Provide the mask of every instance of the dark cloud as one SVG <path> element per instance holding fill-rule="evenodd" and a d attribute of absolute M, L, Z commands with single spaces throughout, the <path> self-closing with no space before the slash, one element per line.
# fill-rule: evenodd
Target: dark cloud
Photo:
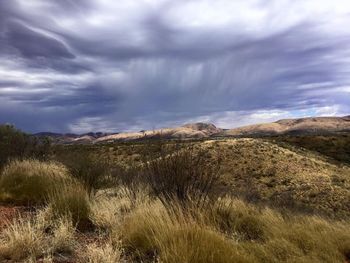
<path fill-rule="evenodd" d="M 6 28 L 7 30 L 6 35 L 9 45 L 17 49 L 21 54 L 24 58 L 33 59 L 40 57 L 51 59 L 61 59 L 59 58 L 73 59 L 75 56 L 69 52 L 66 46 L 61 42 L 53 38 L 40 33 L 30 29 L 18 23 L 11 22 L 13 23 L 8 23 Z"/>
<path fill-rule="evenodd" d="M 350 34 L 345 30 L 350 23 L 350 6 L 339 0 L 329 3 L 287 1 L 274 5 L 264 1 L 237 1 L 219 0 L 173 1 L 165 0 L 140 2 L 135 0 L 107 1 L 90 0 L 86 1 L 0 0 L 0 122 L 11 122 L 28 131 L 49 130 L 53 131 L 122 130 L 134 130 L 180 124 L 189 121 L 212 121 L 222 126 L 231 127 L 252 122 L 277 119 L 281 117 L 328 114 L 348 114 L 350 110 L 349 69 Z M 334 7 L 342 4 L 342 9 Z"/>

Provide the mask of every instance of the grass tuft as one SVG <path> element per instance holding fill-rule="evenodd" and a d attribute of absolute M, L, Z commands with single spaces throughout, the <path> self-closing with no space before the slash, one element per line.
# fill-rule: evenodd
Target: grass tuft
<path fill-rule="evenodd" d="M 8 164 L 4 169 L 0 177 L 0 202 L 21 205 L 36 205 L 45 203 L 48 193 L 54 189 L 59 187 L 69 176 L 67 169 L 62 165 L 51 162 L 43 162 L 35 160 L 28 160 L 20 161 L 16 160 Z"/>
<path fill-rule="evenodd" d="M 65 184 L 59 189 L 54 189 L 50 194 L 49 192 L 48 201 L 49 205 L 53 213 L 56 218 L 63 218 L 67 217 L 72 219 L 74 225 L 76 225 L 80 228 L 83 228 L 89 225 L 90 209 L 90 201 L 88 193 L 85 189 L 81 184 L 77 182 L 72 181 Z"/>

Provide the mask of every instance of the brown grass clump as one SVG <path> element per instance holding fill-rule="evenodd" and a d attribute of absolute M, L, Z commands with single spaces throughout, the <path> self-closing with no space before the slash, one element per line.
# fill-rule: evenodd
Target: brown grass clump
<path fill-rule="evenodd" d="M 146 204 L 150 202 L 150 198 L 146 189 L 141 187 L 130 189 L 126 187 L 120 187 L 116 189 L 111 189 L 103 191 L 98 192 L 96 196 L 91 200 L 91 208 L 90 219 L 94 225 L 100 228 L 109 232 L 113 231 L 118 226 L 122 223 L 124 217 L 132 211 L 138 207 Z"/>
<path fill-rule="evenodd" d="M 90 209 L 89 202 L 89 197 L 85 187 L 75 179 L 71 178 L 66 168 L 62 165 L 51 162 L 43 162 L 35 160 L 27 160 L 23 161 L 14 161 L 6 166 L 0 178 L 0 201 L 8 203 L 27 205 L 43 205 L 49 203 L 56 218 L 67 217 L 71 217 L 74 224 L 86 223 L 88 221 Z"/>
<path fill-rule="evenodd" d="M 0 232 L 0 263 L 4 260 L 10 260 L 10 262 L 35 262 L 39 259 L 43 260 L 42 262 L 55 262 L 52 261 L 55 256 L 64 254 L 68 256 L 72 254 L 76 246 L 75 237 L 76 232 L 72 222 L 69 218 L 63 218 L 53 219 L 50 209 L 45 209 L 40 211 L 32 217 L 25 218 L 21 217 L 12 222 L 8 222 L 7 227 Z"/>
<path fill-rule="evenodd" d="M 102 245 L 92 244 L 88 245 L 85 249 L 86 249 L 84 254 L 80 260 L 79 262 L 84 263 L 117 263 L 122 262 L 121 259 L 121 249 L 118 247 L 113 246 L 110 242 L 107 243 Z"/>
<path fill-rule="evenodd" d="M 167 210 L 164 206 L 159 203 L 145 206 L 141 208 L 125 220 L 125 224 L 122 229 L 122 233 L 123 239 L 128 249 L 142 258 L 158 257 L 161 262 L 173 263 L 178 262 L 190 262 L 194 263 L 199 262 L 214 262 L 218 263 L 223 262 L 251 262 L 248 256 L 240 254 L 235 243 L 231 240 L 227 239 L 214 230 L 200 224 L 194 220 L 185 217 L 182 211 L 175 212 Z"/>
<path fill-rule="evenodd" d="M 72 253 L 76 243 L 74 235 L 75 235 L 76 230 L 71 219 L 66 217 L 63 217 L 53 222 L 53 229 L 51 239 L 51 248 L 50 248 L 53 254 L 58 253 L 63 253 L 68 254 Z"/>
<path fill-rule="evenodd" d="M 60 189 L 55 189 L 49 193 L 48 198 L 48 202 L 51 209 L 53 213 L 56 218 L 67 217 L 72 219 L 73 223 L 78 225 L 80 227 L 86 227 L 89 223 L 90 211 L 90 201 L 89 196 L 87 192 L 83 186 L 79 183 L 74 181 L 70 181 L 70 182 L 63 184 Z"/>
<path fill-rule="evenodd" d="M 345 222 L 333 222 L 313 216 L 282 215 L 268 208 L 260 208 L 235 199 L 226 199 L 224 203 L 215 206 L 209 211 L 193 211 L 181 210 L 181 206 L 174 204 L 171 211 L 158 202 L 140 208 L 126 217 L 125 222 L 121 229 L 122 239 L 128 251 L 141 260 L 157 258 L 162 262 L 276 262 L 344 262 L 350 250 L 350 224 Z"/>
<path fill-rule="evenodd" d="M 215 203 L 211 210 L 207 212 L 207 220 L 209 219 L 210 223 L 214 225 L 220 231 L 228 235 L 234 236 L 237 240 L 246 240 L 263 241 L 266 237 L 266 233 L 267 227 L 266 223 L 259 215 L 259 211 L 253 206 L 243 202 L 239 200 L 228 198 L 224 198 Z"/>
<path fill-rule="evenodd" d="M 25 160 L 23 161 L 14 161 L 6 165 L 0 177 L 0 202 L 9 203 L 19 205 L 36 205 L 45 203 L 48 193 L 54 189 L 57 188 L 69 177 L 67 169 L 63 166 L 59 164 L 51 162 L 43 162 L 35 160 Z"/>
<path fill-rule="evenodd" d="M 42 255 L 44 251 L 45 243 L 44 236 L 39 227 L 32 221 L 24 218 L 20 218 L 11 224 L 5 229 L 1 232 L 0 245 L 0 259 L 5 259 L 20 260 L 28 258 L 35 258 Z"/>

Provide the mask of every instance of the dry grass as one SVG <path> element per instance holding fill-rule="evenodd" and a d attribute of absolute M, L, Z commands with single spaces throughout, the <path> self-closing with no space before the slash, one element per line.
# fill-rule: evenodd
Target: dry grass
<path fill-rule="evenodd" d="M 214 194 L 209 194 L 211 200 L 204 209 L 198 206 L 196 200 L 187 197 L 185 202 L 176 198 L 159 198 L 142 184 L 128 184 L 98 191 L 94 196 L 89 197 L 84 187 L 72 179 L 67 180 L 58 188 L 51 191 L 48 206 L 30 219 L 19 218 L 0 232 L 0 260 L 9 259 L 14 261 L 35 262 L 46 259 L 44 262 L 55 262 L 61 254 L 67 255 L 71 261 L 84 262 L 118 262 L 213 263 L 240 262 L 255 263 L 302 262 L 329 263 L 350 261 L 350 224 L 346 211 L 346 201 L 349 196 L 348 180 L 349 168 L 328 163 L 318 156 L 304 151 L 292 151 L 261 140 L 241 139 L 216 142 L 202 142 L 197 145 L 206 151 L 206 159 L 209 163 L 219 151 L 223 155 L 222 166 L 225 183 L 242 194 L 245 188 L 259 197 L 257 204 L 249 203 L 246 199 L 229 196 L 220 199 Z M 281 193 L 289 193 L 293 202 L 326 211 L 330 209 L 347 220 L 326 219 L 315 214 L 306 215 L 294 210 L 282 211 L 273 208 L 268 200 L 273 197 L 292 202 Z M 92 241 L 82 240 L 75 228 L 76 223 L 90 221 L 94 224 L 94 229 L 87 236 L 92 237 Z M 336 185 L 332 179 L 335 174 L 345 179 Z M 176 168 L 190 170 L 191 166 L 181 165 Z M 311 199 L 309 194 L 312 189 L 317 195 Z M 80 227 L 79 231 L 88 231 Z M 147 185 L 147 178 L 142 182 Z M 264 201 L 271 206 L 264 206 Z M 163 172 L 158 175 L 167 176 Z"/>
<path fill-rule="evenodd" d="M 57 253 L 62 254 L 60 253 L 68 254 L 73 252 L 73 248 L 75 247 L 76 243 L 75 236 L 75 232 L 76 230 L 71 219 L 66 217 L 62 217 L 55 221 L 54 222 L 53 227 L 53 231 L 51 239 L 51 245 L 50 245 L 52 253 Z"/>
<path fill-rule="evenodd" d="M 48 200 L 49 205 L 51 208 L 54 215 L 58 218 L 64 217 L 68 217 L 72 219 L 74 224 L 76 224 L 80 227 L 85 225 L 89 223 L 90 210 L 90 206 L 89 197 L 87 192 L 83 186 L 77 182 L 71 181 L 67 183 L 62 185 L 60 189 L 55 189 L 49 193 Z"/>
<path fill-rule="evenodd" d="M 176 212 L 168 210 L 159 202 L 140 208 L 133 214 L 125 220 L 122 230 L 122 236 L 125 243 L 126 247 L 141 259 L 150 259 L 153 257 L 158 258 L 162 262 L 185 262 L 209 262 L 249 262 L 246 256 L 239 253 L 233 241 L 226 238 L 215 231 L 198 223 L 195 220 L 185 216 L 184 211 L 179 210 Z"/>
<path fill-rule="evenodd" d="M 120 248 L 118 247 L 113 246 L 112 244 L 108 242 L 108 243 L 101 245 L 91 244 L 86 247 L 86 251 L 82 257 L 79 262 L 84 263 L 117 263 L 122 262 L 121 259 L 121 255 L 122 253 Z"/>
<path fill-rule="evenodd" d="M 44 252 L 44 247 L 46 246 L 44 236 L 40 229 L 36 223 L 28 219 L 20 218 L 11 224 L 4 230 L 1 232 L 0 247 L 0 258 L 5 259 L 20 260 L 28 258 L 35 258 L 42 255 Z"/>
<path fill-rule="evenodd" d="M 220 170 L 226 189 L 230 189 L 231 193 L 250 201 L 268 204 L 274 207 L 302 212 L 317 214 L 337 219 L 345 219 L 350 217 L 350 167 L 344 163 L 333 163 L 323 156 L 302 148 L 292 147 L 286 148 L 268 140 L 260 139 L 245 139 L 226 139 L 218 141 L 203 141 L 193 142 L 194 146 L 203 150 L 206 154 L 205 162 L 210 165 L 219 153 L 222 158 Z M 161 144 L 156 143 L 118 143 L 92 147 L 88 149 L 97 156 L 103 156 L 119 166 L 130 167 L 141 165 L 144 156 L 148 159 L 156 158 L 164 147 L 175 143 L 167 142 Z M 188 143 L 182 142 L 179 148 L 187 147 Z M 334 145 L 330 151 L 336 151 L 338 146 Z M 166 154 L 172 154 L 172 147 L 165 147 L 170 149 Z"/>
<path fill-rule="evenodd" d="M 43 162 L 35 160 L 25 160 L 23 161 L 14 161 L 8 164 L 4 169 L 0 177 L 0 202 L 12 203 L 22 205 L 30 205 L 43 204 L 47 198 L 47 194 L 53 189 L 57 187 L 65 180 L 69 177 L 67 169 L 62 165 L 51 162 Z"/>
<path fill-rule="evenodd" d="M 69 218 L 59 218 L 55 220 L 49 209 L 45 209 L 40 211 L 32 217 L 28 218 L 23 218 L 21 217 L 12 222 L 9 222 L 6 228 L 0 233 L 0 260 L 13 260 L 10 262 L 36 262 L 39 258 L 45 260 L 42 262 L 51 262 L 54 256 L 62 254 L 72 254 L 76 246 L 75 237 L 75 229 L 72 222 Z"/>
<path fill-rule="evenodd" d="M 269 208 L 258 207 L 238 199 L 227 198 L 219 200 L 207 210 L 199 210 L 194 206 L 187 206 L 183 208 L 181 203 L 170 203 L 166 206 L 159 200 L 148 199 L 134 207 L 128 195 L 105 195 L 102 199 L 97 198 L 92 209 L 92 220 L 101 231 L 96 231 L 95 238 L 100 241 L 85 245 L 77 243 L 74 226 L 70 220 L 66 218 L 55 219 L 49 209 L 40 213 L 32 220 L 19 219 L 11 224 L 1 233 L 0 252 L 0 258 L 7 258 L 16 260 L 45 258 L 49 261 L 50 257 L 55 258 L 58 254 L 62 253 L 74 256 L 74 250 L 79 249 L 79 262 L 146 262 L 155 261 L 167 263 L 181 262 L 185 263 L 230 262 L 269 262 L 273 263 L 282 262 L 345 262 L 346 258 L 350 251 L 350 223 L 343 221 L 331 221 L 314 216 L 304 216 L 292 214 L 283 214 Z M 97 212 L 101 204 L 101 213 Z"/>
<path fill-rule="evenodd" d="M 126 246 L 129 251 L 143 260 L 158 257 L 161 262 L 309 262 L 344 262 L 350 250 L 350 224 L 345 222 L 331 222 L 317 217 L 309 216 L 282 215 L 277 212 L 267 208 L 259 209 L 240 200 L 226 200 L 225 204 L 221 204 L 217 207 L 213 207 L 212 211 L 194 211 L 193 216 L 186 211 L 169 210 L 159 203 L 148 205 L 137 210 L 125 219 L 125 223 L 122 228 L 122 236 Z M 202 212 L 201 216 L 195 215 Z"/>

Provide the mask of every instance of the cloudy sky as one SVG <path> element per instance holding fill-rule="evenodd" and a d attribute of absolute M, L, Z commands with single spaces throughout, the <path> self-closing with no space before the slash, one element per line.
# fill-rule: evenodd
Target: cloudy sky
<path fill-rule="evenodd" d="M 201 121 L 211 122 L 225 128 L 292 117 L 331 115 L 348 115 L 350 111 L 350 1 L 336 0 L 160 0 L 0 0 L 0 123 L 11 123 L 29 132 L 45 131 L 66 132 L 109 131 L 126 131 L 174 126 L 188 122 Z"/>

